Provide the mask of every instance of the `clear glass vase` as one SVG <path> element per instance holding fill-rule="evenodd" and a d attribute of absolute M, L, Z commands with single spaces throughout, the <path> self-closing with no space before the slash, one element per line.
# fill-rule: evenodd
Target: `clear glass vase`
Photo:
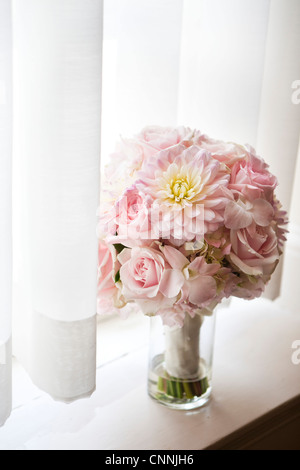
<path fill-rule="evenodd" d="M 148 392 L 151 397 L 160 403 L 174 409 L 191 410 L 203 406 L 209 401 L 212 390 L 211 382 L 212 376 L 213 351 L 215 331 L 215 315 L 207 316 L 197 314 L 193 319 L 187 314 L 182 328 L 177 327 L 171 328 L 163 325 L 161 317 L 157 316 L 151 318 L 149 362 L 148 383 Z"/>

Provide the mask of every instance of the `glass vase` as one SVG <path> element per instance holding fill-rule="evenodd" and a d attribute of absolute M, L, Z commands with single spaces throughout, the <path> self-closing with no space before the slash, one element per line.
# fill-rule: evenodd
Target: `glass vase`
<path fill-rule="evenodd" d="M 151 317 L 148 382 L 148 392 L 151 397 L 160 403 L 174 409 L 185 410 L 191 410 L 205 405 L 210 400 L 212 389 L 211 383 L 212 377 L 213 351 L 215 331 L 215 315 L 207 316 L 197 313 L 193 318 L 187 314 L 182 328 L 176 327 L 171 328 L 163 325 L 161 316 Z"/>

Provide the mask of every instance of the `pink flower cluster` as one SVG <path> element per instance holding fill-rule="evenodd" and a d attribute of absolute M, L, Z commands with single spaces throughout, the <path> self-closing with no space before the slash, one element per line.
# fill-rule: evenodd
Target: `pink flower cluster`
<path fill-rule="evenodd" d="M 182 326 L 186 314 L 193 316 L 199 312 L 209 314 L 222 299 L 234 296 L 250 299 L 260 296 L 278 263 L 285 238 L 286 215 L 275 195 L 277 180 L 270 172 L 268 166 L 251 147 L 215 140 L 185 127 L 173 128 L 148 127 L 133 139 L 121 141 L 107 168 L 100 213 L 99 232 L 99 259 L 98 298 L 99 312 L 123 308 L 129 303 L 135 303 L 146 315 L 162 315 L 165 324 Z"/>

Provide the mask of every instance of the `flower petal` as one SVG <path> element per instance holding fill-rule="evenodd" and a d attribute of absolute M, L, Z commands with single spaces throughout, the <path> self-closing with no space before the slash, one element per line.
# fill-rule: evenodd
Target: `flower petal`
<path fill-rule="evenodd" d="M 231 200 L 227 205 L 225 210 L 224 219 L 225 225 L 227 228 L 237 230 L 248 227 L 252 222 L 253 218 L 252 214 L 239 204 Z"/>
<path fill-rule="evenodd" d="M 182 272 L 176 269 L 167 269 L 163 274 L 159 290 L 168 298 L 176 297 L 180 292 L 181 288 L 182 288 L 185 281 L 185 279 Z"/>
<path fill-rule="evenodd" d="M 263 275 L 263 271 L 261 267 L 255 266 L 252 267 L 245 263 L 237 256 L 233 253 L 231 253 L 229 257 L 230 257 L 231 262 L 239 269 L 246 274 L 256 276 Z"/>
<path fill-rule="evenodd" d="M 168 245 L 163 246 L 165 247 L 161 247 L 161 249 L 166 259 L 169 264 L 173 269 L 182 270 L 185 266 L 189 264 L 189 262 L 187 258 L 178 250 Z"/>
<path fill-rule="evenodd" d="M 271 204 L 265 200 L 260 198 L 261 199 L 256 199 L 253 203 L 253 217 L 257 225 L 259 225 L 263 227 L 267 227 L 271 222 L 274 217 L 274 210 Z"/>
<path fill-rule="evenodd" d="M 212 300 L 215 297 L 217 289 L 216 282 L 213 277 L 205 276 L 201 276 L 189 282 L 189 289 L 190 287 L 189 298 L 190 302 L 200 307 L 208 305 Z"/>
<path fill-rule="evenodd" d="M 123 265 L 131 259 L 131 252 L 132 250 L 128 248 L 125 248 L 117 257 L 119 262 Z"/>

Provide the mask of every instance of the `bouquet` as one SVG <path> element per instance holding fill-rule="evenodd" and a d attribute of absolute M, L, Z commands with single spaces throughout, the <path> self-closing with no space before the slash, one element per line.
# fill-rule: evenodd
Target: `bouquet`
<path fill-rule="evenodd" d="M 112 312 L 116 309 L 126 315 L 133 306 L 150 316 L 160 316 L 165 327 L 165 351 L 153 360 L 153 373 L 149 381 L 149 394 L 162 402 L 189 409 L 208 400 L 210 393 L 210 352 L 207 360 L 200 356 L 200 330 L 206 316 L 211 316 L 216 306 L 224 299 L 234 296 L 250 300 L 261 296 L 279 261 L 285 239 L 287 218 L 275 194 L 277 179 L 251 146 L 215 140 L 197 130 L 183 127 L 173 128 L 147 127 L 132 139 L 121 139 L 107 166 L 102 191 L 99 228 L 98 313 Z M 157 366 L 161 356 L 163 362 Z"/>
<path fill-rule="evenodd" d="M 198 131 L 183 127 L 175 128 L 148 127 L 132 139 L 121 139 L 107 166 L 103 184 L 98 231 L 99 241 L 98 313 L 112 312 L 116 309 L 126 314 L 126 306 L 133 303 L 147 315 L 160 315 L 165 325 L 183 327 L 186 315 L 193 317 L 198 313 L 210 315 L 222 299 L 232 296 L 251 299 L 261 296 L 279 261 L 285 239 L 287 218 L 275 194 L 277 179 L 271 173 L 267 164 L 258 156 L 252 147 L 215 140 Z"/>

